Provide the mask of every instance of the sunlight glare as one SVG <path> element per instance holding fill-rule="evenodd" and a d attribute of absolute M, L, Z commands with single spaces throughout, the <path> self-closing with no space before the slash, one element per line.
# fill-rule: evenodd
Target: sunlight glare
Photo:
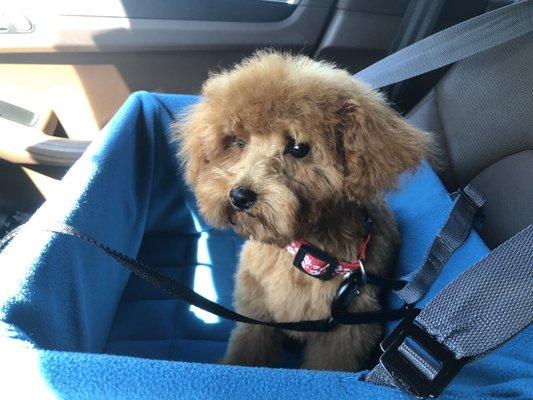
<path fill-rule="evenodd" d="M 203 230 L 202 226 L 199 219 L 195 214 L 194 210 L 190 209 L 195 229 L 200 235 L 197 245 L 197 253 L 196 258 L 197 266 L 195 267 L 194 284 L 194 290 L 210 300 L 217 302 L 218 298 L 215 288 L 212 273 L 212 262 L 208 247 L 209 234 Z M 213 324 L 221 322 L 219 317 L 208 312 L 200 309 L 194 306 L 190 306 L 190 310 L 194 313 L 196 317 L 200 319 L 207 324 Z"/>

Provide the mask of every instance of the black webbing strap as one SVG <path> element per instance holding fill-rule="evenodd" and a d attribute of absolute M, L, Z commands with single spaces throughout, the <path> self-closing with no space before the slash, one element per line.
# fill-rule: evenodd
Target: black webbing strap
<path fill-rule="evenodd" d="M 208 299 L 181 283 L 161 273 L 156 269 L 116 250 L 100 242 L 91 236 L 82 232 L 71 226 L 63 224 L 59 224 L 53 227 L 42 228 L 33 226 L 38 229 L 77 238 L 97 247 L 106 253 L 127 269 L 136 275 L 162 290 L 167 294 L 194 306 L 220 317 L 239 322 L 267 326 L 275 328 L 305 332 L 309 331 L 324 332 L 332 330 L 338 323 L 332 318 L 292 322 L 274 322 L 257 320 L 238 313 Z M 391 312 L 385 311 L 365 312 L 350 314 L 349 324 L 361 324 L 382 322 L 396 320 L 402 317 L 406 312 L 399 314 L 395 309 Z M 26 226 L 31 227 L 31 222 L 17 228 L 9 233 L 0 243 L 0 252 L 21 229 Z"/>
<path fill-rule="evenodd" d="M 395 279 L 378 276 L 373 274 L 367 273 L 366 276 L 365 283 L 383 288 L 395 290 L 400 290 L 405 286 L 407 282 L 401 279 Z"/>
<path fill-rule="evenodd" d="M 354 274 L 342 283 L 332 305 L 332 314 L 328 319 L 291 322 L 277 322 L 257 320 L 238 313 L 206 298 L 183 284 L 161 273 L 156 269 L 116 250 L 71 226 L 62 224 L 52 227 L 32 227 L 39 229 L 77 238 L 97 247 L 106 253 L 131 272 L 162 290 L 169 295 L 220 317 L 239 322 L 304 332 L 309 331 L 328 332 L 338 324 L 351 325 L 386 322 L 401 319 L 410 311 L 413 297 L 422 296 L 429 287 L 451 255 L 467 238 L 474 220 L 484 202 L 483 198 L 471 187 L 467 187 L 459 195 L 447 221 L 428 252 L 424 263 L 409 282 L 387 278 L 365 273 Z M 358 293 L 359 286 L 369 284 L 393 290 L 399 295 L 408 289 L 411 296 L 400 297 L 407 303 L 398 309 L 351 313 L 346 310 Z M 25 226 L 32 226 L 30 222 L 15 229 L 0 241 L 0 252 L 11 239 Z"/>

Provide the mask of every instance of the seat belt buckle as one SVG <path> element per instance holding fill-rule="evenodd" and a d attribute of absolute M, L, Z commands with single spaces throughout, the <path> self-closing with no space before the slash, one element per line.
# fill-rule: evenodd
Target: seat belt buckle
<path fill-rule="evenodd" d="M 417 324 L 414 320 L 421 310 L 413 309 L 409 314 L 380 345 L 383 352 L 380 358 L 380 362 L 384 368 L 395 382 L 396 386 L 408 394 L 419 399 L 424 399 L 428 397 L 437 397 L 446 387 L 468 361 L 468 358 L 456 359 L 454 354 Z M 413 364 L 415 359 L 418 365 Z"/>

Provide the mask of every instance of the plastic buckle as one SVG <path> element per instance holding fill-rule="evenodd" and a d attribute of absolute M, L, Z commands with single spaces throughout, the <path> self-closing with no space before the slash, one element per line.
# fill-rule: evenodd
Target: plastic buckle
<path fill-rule="evenodd" d="M 415 398 L 422 399 L 429 397 L 437 397 L 458 373 L 468 360 L 464 359 L 457 360 L 452 352 L 430 335 L 414 321 L 420 310 L 415 308 L 410 313 L 380 345 L 383 352 L 379 361 L 395 382 L 396 386 Z M 437 373 L 432 379 L 425 375 L 405 357 L 400 353 L 399 348 L 409 337 L 440 365 Z"/>
<path fill-rule="evenodd" d="M 338 261 L 326 253 L 316 248 L 306 244 L 301 246 L 293 260 L 293 265 L 303 272 L 310 276 L 323 280 L 330 280 L 334 277 L 334 272 L 338 266 Z M 326 263 L 327 265 L 326 271 L 320 275 L 315 275 L 309 274 L 302 266 L 303 258 L 308 254 Z"/>

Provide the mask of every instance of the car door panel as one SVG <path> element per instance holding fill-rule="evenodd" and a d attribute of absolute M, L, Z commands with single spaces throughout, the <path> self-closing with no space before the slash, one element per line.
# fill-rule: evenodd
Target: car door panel
<path fill-rule="evenodd" d="M 385 55 L 396 33 L 408 0 L 152 0 L 96 0 L 88 1 L 54 0 L 47 2 L 36 0 L 10 2 L 11 11 L 2 3 L 0 11 L 8 21 L 7 29 L 0 28 L 0 100 L 7 101 L 42 116 L 53 115 L 57 122 L 55 128 L 44 133 L 79 140 L 91 140 L 107 123 L 129 94 L 138 90 L 186 93 L 197 93 L 209 73 L 232 65 L 259 48 L 269 47 L 331 60 L 355 72 Z M 42 199 L 48 195 L 48 179 L 38 179 L 39 174 L 59 178 L 65 169 L 36 165 L 19 169 L 35 183 L 35 187 L 27 189 L 41 193 L 27 196 L 32 199 Z M 0 163 L 0 174 L 13 174 L 13 170 Z M 0 190 L 0 209 L 3 197 L 10 196 L 10 190 Z M 8 133 L 0 141 L 0 147 L 5 144 Z M 17 14 L 16 21 L 8 19 Z"/>

